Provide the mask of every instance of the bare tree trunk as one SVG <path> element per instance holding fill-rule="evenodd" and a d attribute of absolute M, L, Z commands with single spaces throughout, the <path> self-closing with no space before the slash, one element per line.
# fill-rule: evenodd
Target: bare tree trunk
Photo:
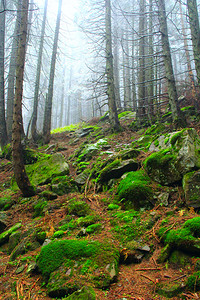
<path fill-rule="evenodd" d="M 189 49 L 187 41 L 185 27 L 185 23 L 183 17 L 183 13 L 181 1 L 179 4 L 181 17 L 181 21 L 183 37 L 184 41 L 185 55 L 186 55 L 187 67 L 189 75 L 190 83 L 192 87 L 192 94 L 194 99 L 195 105 L 196 103 L 196 92 L 194 76 L 192 69 L 190 57 Z"/>
<path fill-rule="evenodd" d="M 31 196 L 35 194 L 35 190 L 31 184 L 26 173 L 23 159 L 21 139 L 22 129 L 22 105 L 23 83 L 24 73 L 25 57 L 27 36 L 28 16 L 28 12 L 29 0 L 23 0 L 19 36 L 19 42 L 17 56 L 16 80 L 15 93 L 14 103 L 13 120 L 12 143 L 13 167 L 16 181 L 18 186 L 22 192 L 24 196 Z"/>
<path fill-rule="evenodd" d="M 120 90 L 119 69 L 119 48 L 118 35 L 118 31 L 117 26 L 115 26 L 114 33 L 114 48 L 113 52 L 114 66 L 114 82 L 115 88 L 116 104 L 117 108 L 121 108 Z"/>
<path fill-rule="evenodd" d="M 6 12 L 5 11 L 0 14 L 0 145 L 2 150 L 5 145 L 6 145 L 8 140 L 7 136 L 7 132 L 5 116 L 5 90 L 4 69 L 4 64 L 5 60 L 4 60 L 5 40 L 5 16 Z M 0 7 L 2 11 L 4 9 L 3 4 L 1 0 Z M 6 6 L 6 1 L 4 1 L 4 6 Z"/>
<path fill-rule="evenodd" d="M 109 111 L 109 118 L 111 126 L 114 131 L 119 131 L 121 127 L 120 128 L 120 123 L 118 117 L 116 104 L 115 93 L 114 81 L 113 66 L 112 44 L 111 23 L 111 5 L 110 0 L 105 0 L 105 9 L 106 7 L 105 20 L 106 40 L 106 70 L 107 90 L 108 101 Z"/>
<path fill-rule="evenodd" d="M 34 98 L 34 102 L 32 119 L 31 130 L 31 135 L 33 140 L 36 141 L 37 137 L 36 127 L 38 114 L 38 107 L 39 95 L 40 79 L 42 63 L 43 46 L 44 42 L 45 27 L 46 23 L 47 10 L 48 0 L 45 0 L 44 13 L 42 26 L 41 33 L 40 44 L 39 49 L 37 66 L 36 77 L 35 85 Z"/>
<path fill-rule="evenodd" d="M 65 92 L 65 67 L 63 70 L 63 77 L 62 86 L 61 101 L 60 112 L 59 127 L 62 127 L 63 125 L 64 108 L 64 104 Z"/>
<path fill-rule="evenodd" d="M 167 20 L 165 6 L 165 1 L 163 0 L 157 0 L 158 9 L 158 13 L 160 25 L 160 29 L 162 41 L 163 56 L 165 68 L 166 77 L 168 86 L 168 90 L 169 102 L 171 109 L 173 121 L 175 121 L 180 118 L 179 117 L 179 110 L 177 104 L 178 97 L 176 87 L 173 69 L 172 65 L 172 61 L 170 48 L 168 36 Z"/>
<path fill-rule="evenodd" d="M 140 11 L 139 30 L 140 39 L 139 42 L 139 64 L 138 79 L 139 83 L 138 90 L 138 107 L 137 118 L 137 122 L 140 123 L 144 120 L 146 112 L 145 105 L 145 37 L 144 33 L 145 29 L 145 0 L 140 0 Z"/>
<path fill-rule="evenodd" d="M 67 121 L 66 124 L 69 125 L 70 125 L 70 117 L 71 101 L 71 97 L 70 93 L 68 97 L 67 112 L 67 119 L 66 117 Z M 71 66 L 70 71 L 69 86 L 69 92 L 71 92 L 72 82 L 73 70 Z"/>
<path fill-rule="evenodd" d="M 6 115 L 7 125 L 7 129 L 8 137 L 9 141 L 11 141 L 12 133 L 13 113 L 14 97 L 15 79 L 16 65 L 16 60 L 18 43 L 18 39 L 20 23 L 21 14 L 21 10 L 22 0 L 18 0 L 17 5 L 17 17 L 15 25 L 15 27 L 13 35 L 12 47 L 10 56 L 10 60 L 8 78 L 8 84 L 7 103 L 7 111 Z"/>
<path fill-rule="evenodd" d="M 195 64 L 196 73 L 197 73 L 198 84 L 200 87 L 200 35 L 199 18 L 198 13 L 196 0 L 187 0 L 187 6 L 189 14 L 189 20 L 191 33 L 192 39 L 193 49 Z"/>
<path fill-rule="evenodd" d="M 152 0 L 150 0 L 149 3 L 149 45 L 148 50 L 149 57 L 148 62 L 149 66 L 148 77 L 149 82 L 148 85 L 148 110 L 151 120 L 154 114 L 153 100 L 154 96 L 154 61 L 153 52 L 154 54 L 153 47 L 153 18 L 152 14 L 153 14 Z"/>
<path fill-rule="evenodd" d="M 45 144 L 49 143 L 50 139 L 51 123 L 52 106 L 53 94 L 53 89 L 55 73 L 55 68 L 57 52 L 58 41 L 60 25 L 61 15 L 62 0 L 59 0 L 59 4 L 57 17 L 55 33 L 54 40 L 52 57 L 51 61 L 50 74 L 48 91 L 47 104 L 45 108 L 44 118 L 43 129 L 43 134 L 44 142 Z"/>

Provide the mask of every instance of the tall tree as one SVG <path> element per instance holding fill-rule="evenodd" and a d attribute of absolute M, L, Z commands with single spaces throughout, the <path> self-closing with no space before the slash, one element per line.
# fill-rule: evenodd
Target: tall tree
<path fill-rule="evenodd" d="M 145 105 L 145 94 L 146 96 L 145 89 L 145 17 L 145 8 L 146 0 L 140 0 L 140 10 L 139 29 L 139 34 L 140 38 L 139 43 L 139 60 L 138 85 L 139 83 L 138 90 L 138 106 L 137 119 L 138 123 L 141 123 L 143 119 L 144 120 L 146 112 Z"/>
<path fill-rule="evenodd" d="M 109 113 L 109 118 L 111 126 L 114 131 L 119 131 L 120 129 L 120 123 L 118 117 L 116 103 L 115 93 L 114 78 L 113 65 L 112 44 L 111 22 L 111 5 L 110 0 L 105 0 L 105 29 L 106 33 L 105 37 L 106 43 L 106 74 L 107 90 Z"/>
<path fill-rule="evenodd" d="M 165 68 L 165 72 L 168 86 L 168 90 L 169 102 L 171 109 L 173 121 L 175 121 L 180 118 L 179 117 L 179 111 L 177 103 L 178 97 L 177 92 L 174 75 L 172 64 L 172 61 L 170 48 L 168 34 L 167 19 L 165 5 L 165 0 L 155 0 L 157 1 L 158 9 L 158 14 L 160 26 L 161 38 L 162 42 L 163 56 Z"/>
<path fill-rule="evenodd" d="M 195 67 L 197 76 L 198 84 L 200 87 L 200 35 L 199 18 L 198 13 L 196 0 L 187 0 L 187 6 L 189 15 L 189 19 L 191 34 L 192 38 L 193 50 L 195 63 Z"/>
<path fill-rule="evenodd" d="M 12 143 L 13 166 L 15 178 L 18 186 L 22 192 L 24 196 L 31 196 L 35 194 L 35 189 L 30 183 L 29 179 L 26 173 L 23 158 L 21 138 L 22 132 L 22 106 L 23 84 L 24 74 L 25 58 L 26 48 L 27 34 L 28 18 L 28 14 L 29 0 L 23 0 L 22 6 L 22 10 L 20 26 L 19 35 L 19 41 L 17 55 L 16 81 L 15 90 L 14 106 L 13 117 Z"/>
<path fill-rule="evenodd" d="M 6 1 L 1 0 L 0 6 L 0 10 L 4 11 L 0 14 L 0 145 L 2 150 L 7 143 L 7 133 L 5 115 L 5 83 L 4 76 L 5 72 L 4 71 L 4 64 L 5 66 L 4 60 L 5 40 L 5 10 Z"/>
<path fill-rule="evenodd" d="M 42 25 L 40 43 L 38 55 L 38 58 L 36 76 L 35 85 L 34 98 L 34 102 L 32 118 L 31 131 L 31 135 L 33 140 L 36 141 L 37 137 L 36 127 L 38 114 L 38 110 L 39 92 L 40 82 L 40 78 L 42 63 L 43 46 L 44 42 L 45 29 L 47 13 L 48 0 L 45 0 L 44 12 Z"/>
<path fill-rule="evenodd" d="M 49 143 L 50 139 L 51 123 L 52 105 L 53 95 L 53 91 L 55 72 L 55 68 L 57 52 L 58 41 L 60 25 L 61 17 L 62 0 L 59 0 L 58 11 L 56 24 L 54 40 L 52 56 L 51 61 L 50 72 L 49 85 L 48 89 L 47 102 L 45 106 L 44 120 L 43 127 L 43 134 L 44 142 L 45 144 Z"/>
<path fill-rule="evenodd" d="M 15 24 L 15 27 L 13 35 L 11 52 L 10 57 L 9 68 L 8 79 L 7 106 L 7 110 L 6 115 L 7 127 L 8 137 L 9 141 L 11 141 L 12 133 L 13 111 L 14 101 L 14 96 L 16 68 L 16 60 L 18 44 L 19 30 L 20 25 L 21 13 L 22 9 L 21 8 L 22 4 L 22 0 L 18 0 L 17 3 L 17 16 Z"/>

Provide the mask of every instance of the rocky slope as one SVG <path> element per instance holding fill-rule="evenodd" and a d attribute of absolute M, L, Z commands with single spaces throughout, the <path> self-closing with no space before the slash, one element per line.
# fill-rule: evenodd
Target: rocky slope
<path fill-rule="evenodd" d="M 23 198 L 13 178 L 11 158 L 9 146 L 2 155 L 0 170 L 0 198 L 0 299 L 101 299 L 146 299 L 199 299 L 200 281 L 200 217 L 199 213 L 200 201 L 200 146 L 198 117 L 190 107 L 186 112 L 189 128 L 181 128 L 174 131 L 169 121 L 170 115 L 164 116 L 163 123 L 155 124 L 150 127 L 136 130 L 132 114 L 124 113 L 120 116 L 124 131 L 117 134 L 112 134 L 106 121 L 93 120 L 89 123 L 80 125 L 79 129 L 63 131 L 52 136 L 51 144 L 37 149 L 25 149 L 24 154 L 27 172 L 32 183 L 40 188 L 38 195 L 31 198 Z"/>

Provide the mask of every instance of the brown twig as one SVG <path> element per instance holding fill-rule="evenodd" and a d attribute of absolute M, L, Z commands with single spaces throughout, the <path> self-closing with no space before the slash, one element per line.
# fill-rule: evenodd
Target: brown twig
<path fill-rule="evenodd" d="M 182 275 L 176 278 L 171 280 L 172 281 L 176 281 L 182 278 L 186 277 L 186 275 Z"/>
<path fill-rule="evenodd" d="M 135 271 L 147 271 L 158 270 L 158 271 L 163 269 L 164 267 L 160 268 L 143 268 L 135 269 Z"/>
<path fill-rule="evenodd" d="M 30 289 L 29 288 L 28 295 L 28 300 L 30 300 L 31 294 L 30 295 L 31 291 L 39 280 L 41 278 L 38 278 L 34 283 Z"/>
<path fill-rule="evenodd" d="M 147 279 L 155 284 L 157 283 L 152 279 L 145 275 L 141 274 L 139 275 Z"/>

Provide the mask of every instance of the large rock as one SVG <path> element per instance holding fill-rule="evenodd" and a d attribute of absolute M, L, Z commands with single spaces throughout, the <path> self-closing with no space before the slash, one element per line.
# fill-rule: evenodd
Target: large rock
<path fill-rule="evenodd" d="M 26 168 L 27 173 L 32 184 L 37 186 L 38 185 L 43 185 L 47 183 L 50 183 L 52 179 L 58 176 L 62 176 L 70 174 L 69 173 L 69 166 L 65 160 L 64 156 L 59 153 L 57 153 L 45 159 L 41 160 L 36 163 L 32 165 L 27 165 Z"/>
<path fill-rule="evenodd" d="M 182 179 L 183 175 L 195 169 L 200 167 L 200 158 L 199 151 L 200 147 L 199 138 L 194 128 L 189 129 L 185 129 L 181 131 L 173 133 L 167 134 L 166 136 L 162 136 L 151 145 L 150 149 L 158 152 L 154 153 L 146 159 L 145 164 L 146 169 L 149 175 L 153 180 L 158 182 L 164 185 L 169 185 L 174 183 Z"/>
<path fill-rule="evenodd" d="M 65 297 L 73 293 L 81 288 L 86 284 L 100 288 L 107 288 L 116 278 L 118 273 L 119 251 L 112 245 L 107 242 L 105 243 L 100 243 L 96 241 L 76 240 L 58 240 L 52 242 L 46 246 L 42 247 L 41 251 L 37 259 L 37 264 L 39 269 L 42 274 L 48 281 L 47 289 L 50 297 Z"/>
<path fill-rule="evenodd" d="M 128 172 L 135 171 L 138 169 L 139 165 L 137 161 L 133 159 L 128 159 L 130 160 L 119 161 L 121 160 L 116 160 L 113 162 L 107 165 L 100 173 L 98 179 L 99 182 L 104 183 L 102 182 L 107 182 L 111 179 L 116 178 L 120 178 L 124 173 Z"/>
<path fill-rule="evenodd" d="M 200 171 L 193 171 L 195 172 L 190 172 L 183 176 L 183 188 L 184 189 L 186 205 L 189 207 L 199 208 L 200 206 Z"/>
<path fill-rule="evenodd" d="M 0 234 L 0 245 L 2 245 L 8 242 L 9 238 L 12 233 L 16 231 L 21 227 L 21 223 L 18 223 L 16 224 L 7 230 Z"/>
<path fill-rule="evenodd" d="M 0 212 L 0 233 L 1 233 L 6 229 L 7 225 L 7 218 L 8 218 L 6 213 L 4 212 Z"/>
<path fill-rule="evenodd" d="M 121 181 L 118 187 L 117 193 L 121 204 L 123 204 L 124 208 L 127 210 L 132 209 L 139 210 L 143 208 L 149 209 L 153 207 L 153 193 L 151 185 L 150 179 L 144 172 L 140 170 L 140 171 L 128 173 L 126 177 Z"/>

